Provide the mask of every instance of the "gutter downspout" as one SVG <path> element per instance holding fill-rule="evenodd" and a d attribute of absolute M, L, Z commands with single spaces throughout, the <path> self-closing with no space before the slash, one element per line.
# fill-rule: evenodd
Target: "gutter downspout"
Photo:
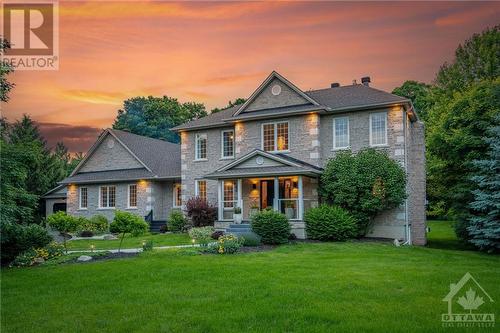
<path fill-rule="evenodd" d="M 408 118 L 407 112 L 403 106 L 403 113 L 404 135 L 404 152 L 405 150 L 404 159 L 404 163 L 405 173 L 408 177 L 408 152 L 407 141 L 408 123 L 407 116 Z M 405 223 L 406 235 L 406 239 L 403 245 L 412 245 L 411 238 L 411 230 L 408 219 L 408 197 L 405 200 L 405 208 L 404 206 L 405 214 Z M 406 186 L 406 191 L 408 194 L 408 180 Z M 410 107 L 413 108 L 412 104 L 410 104 Z"/>

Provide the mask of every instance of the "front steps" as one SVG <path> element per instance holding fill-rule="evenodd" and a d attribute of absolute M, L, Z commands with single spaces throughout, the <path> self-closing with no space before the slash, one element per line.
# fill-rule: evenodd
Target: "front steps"
<path fill-rule="evenodd" d="M 149 223 L 150 227 L 150 232 L 153 233 L 158 233 L 160 232 L 160 228 L 161 226 L 166 224 L 166 221 L 162 220 L 154 220 Z"/>
<path fill-rule="evenodd" d="M 240 224 L 230 224 L 228 228 L 224 232 L 227 233 L 233 234 L 237 236 L 242 236 L 250 234 L 254 234 L 255 235 L 256 234 L 252 231 L 251 226 L 249 223 L 244 223 Z"/>

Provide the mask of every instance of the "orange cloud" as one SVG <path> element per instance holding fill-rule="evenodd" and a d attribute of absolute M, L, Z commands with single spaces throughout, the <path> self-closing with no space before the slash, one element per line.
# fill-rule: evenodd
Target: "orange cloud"
<path fill-rule="evenodd" d="M 456 12 L 439 18 L 434 21 L 435 25 L 439 27 L 453 26 L 464 25 L 468 23 L 475 22 L 489 17 L 496 16 L 498 17 L 498 5 L 492 6 L 485 6 L 479 7 L 475 9 L 464 11 Z"/>

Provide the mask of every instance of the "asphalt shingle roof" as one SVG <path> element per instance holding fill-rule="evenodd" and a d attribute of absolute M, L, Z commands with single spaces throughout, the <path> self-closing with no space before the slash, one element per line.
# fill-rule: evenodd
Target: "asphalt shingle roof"
<path fill-rule="evenodd" d="M 316 109 L 325 108 L 332 112 L 339 110 L 354 108 L 354 112 L 356 107 L 363 107 L 375 105 L 381 105 L 393 103 L 401 103 L 408 102 L 408 99 L 384 91 L 360 84 L 352 85 L 317 90 L 305 91 L 306 94 L 320 104 Z M 232 119 L 237 120 L 252 116 L 257 116 L 276 115 L 277 112 L 289 112 L 300 111 L 299 109 L 303 108 L 307 109 L 307 106 L 293 106 L 280 108 L 268 109 L 250 112 L 233 117 L 233 115 L 241 105 L 238 105 L 227 109 L 181 125 L 174 128 L 174 130 L 187 130 L 197 128 L 229 125 L 227 120 Z"/>
<path fill-rule="evenodd" d="M 161 178 L 164 177 L 180 177 L 181 173 L 180 145 L 161 140 L 133 134 L 125 131 L 112 129 L 111 131 L 145 164 L 150 168 L 155 175 Z"/>
<path fill-rule="evenodd" d="M 305 93 L 319 103 L 333 109 L 338 109 L 377 104 L 392 103 L 404 102 L 409 101 L 405 98 L 380 90 L 360 84 L 344 86 L 333 88 L 329 88 L 318 90 L 306 91 Z"/>
<path fill-rule="evenodd" d="M 85 183 L 118 181 L 123 181 L 139 179 L 148 179 L 155 178 L 155 175 L 144 168 L 139 169 L 132 169 L 116 170 L 104 171 L 88 172 L 78 173 L 73 176 L 67 178 L 60 182 L 61 184 L 80 183 Z"/>
<path fill-rule="evenodd" d="M 151 170 L 151 172 L 145 168 L 116 170 L 89 172 L 78 172 L 74 175 L 62 180 L 61 184 L 108 181 L 121 181 L 137 179 L 170 178 L 181 178 L 180 145 L 161 140 L 133 134 L 122 130 L 108 129 L 114 135 L 145 165 Z"/>
<path fill-rule="evenodd" d="M 318 173 L 317 169 L 308 168 L 304 167 L 286 166 L 275 166 L 271 167 L 261 167 L 239 168 L 230 169 L 228 170 L 215 172 L 205 175 L 205 178 L 211 178 L 215 179 L 220 178 L 224 178 L 240 176 L 255 176 L 270 175 L 297 174 L 314 174 Z"/>

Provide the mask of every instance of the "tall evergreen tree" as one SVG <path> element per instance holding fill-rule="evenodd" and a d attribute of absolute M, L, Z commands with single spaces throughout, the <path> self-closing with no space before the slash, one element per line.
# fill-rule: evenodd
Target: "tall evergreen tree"
<path fill-rule="evenodd" d="M 0 102 L 6 102 L 10 99 L 8 95 L 10 91 L 15 85 L 7 80 L 7 76 L 14 71 L 12 65 L 7 62 L 0 61 Z M 8 40 L 0 37 L 0 56 L 3 56 L 6 50 L 10 48 L 10 44 Z"/>
<path fill-rule="evenodd" d="M 496 119 L 497 125 L 489 131 L 490 136 L 484 140 L 489 144 L 488 159 L 473 161 L 478 170 L 477 174 L 471 178 L 477 187 L 473 192 L 474 196 L 474 200 L 470 205 L 473 211 L 467 229 L 470 241 L 481 250 L 491 252 L 500 252 L 500 114 Z"/>

